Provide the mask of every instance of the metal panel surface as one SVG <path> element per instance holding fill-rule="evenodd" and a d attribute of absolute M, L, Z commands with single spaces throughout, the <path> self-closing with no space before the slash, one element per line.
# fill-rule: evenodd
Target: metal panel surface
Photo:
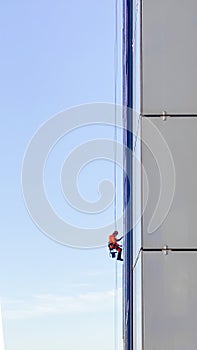
<path fill-rule="evenodd" d="M 136 350 L 142 350 L 142 252 L 141 252 L 138 257 L 133 269 L 133 301 L 134 299 L 133 308 L 133 328 L 134 326 L 133 333 L 133 349 Z"/>
<path fill-rule="evenodd" d="M 197 248 L 196 218 L 197 214 L 197 159 L 196 155 L 197 149 L 197 118 L 187 117 L 179 117 L 169 118 L 165 121 L 159 118 L 143 118 L 142 125 L 142 139 L 147 141 L 142 142 L 142 161 L 148 180 L 149 190 L 147 203 L 142 220 L 143 224 L 143 247 L 148 248 L 161 248 L 167 245 L 172 248 Z M 154 215 L 155 222 L 161 222 L 159 227 L 153 232 L 149 231 L 150 223 Z M 171 160 L 167 158 L 167 154 L 171 154 Z M 174 172 L 169 168 L 174 166 Z M 155 134 L 152 136 L 152 127 Z M 144 143 L 149 142 L 149 147 Z M 169 196 L 171 196 L 172 204 L 170 201 Z"/>
<path fill-rule="evenodd" d="M 132 177 L 133 187 L 132 185 L 133 191 L 132 197 L 133 205 L 133 262 L 135 263 L 137 257 L 140 250 L 142 246 L 141 238 L 141 141 L 140 137 L 141 129 L 141 118 L 139 117 L 137 121 L 136 131 L 134 139 L 133 150 L 133 173 Z"/>
<path fill-rule="evenodd" d="M 197 83 L 197 67 L 196 63 L 197 55 L 197 42 L 196 38 L 197 26 L 196 14 L 197 14 L 197 0 L 143 0 L 142 21 L 142 64 L 143 78 L 142 82 L 143 90 L 143 103 L 142 114 L 159 114 L 163 111 L 176 114 L 197 114 L 197 101 L 196 97 Z"/>
<path fill-rule="evenodd" d="M 131 93 L 133 94 L 133 110 L 138 113 L 140 113 L 141 101 L 140 87 L 141 75 L 141 43 L 140 39 L 141 35 L 141 8 L 140 1 L 138 0 L 133 0 L 133 28 L 132 33 L 133 31 L 132 44 L 132 51 L 133 63 L 132 67 L 133 75 L 132 89 Z"/>
<path fill-rule="evenodd" d="M 144 252 L 143 265 L 144 263 L 143 288 L 144 325 L 143 350 L 184 350 L 186 349 L 191 350 L 196 349 L 197 339 L 197 279 L 195 279 L 197 262 L 197 252 L 169 252 L 168 256 L 160 252 Z"/>

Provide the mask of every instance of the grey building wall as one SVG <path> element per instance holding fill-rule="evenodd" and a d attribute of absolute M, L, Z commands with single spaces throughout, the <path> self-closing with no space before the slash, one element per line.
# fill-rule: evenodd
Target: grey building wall
<path fill-rule="evenodd" d="M 197 340 L 197 298 L 196 294 L 197 290 L 196 268 L 197 264 L 197 252 L 183 252 L 170 252 L 166 255 L 161 252 L 143 252 L 143 266 L 144 270 L 143 285 L 143 289 L 144 297 L 143 304 L 144 326 L 143 349 L 167 350 L 168 349 L 191 350 L 196 348 Z"/>
<path fill-rule="evenodd" d="M 197 102 L 196 94 L 197 90 L 197 42 L 196 38 L 197 28 L 197 2 L 193 0 L 138 0 L 126 2 L 133 3 L 132 41 L 133 77 L 132 86 L 126 86 L 127 97 L 132 95 L 134 111 L 133 116 L 133 148 L 134 156 L 132 160 L 132 198 L 133 204 L 130 215 L 134 221 L 132 240 L 132 254 L 126 253 L 127 266 L 133 266 L 128 276 L 125 272 L 125 286 L 127 290 L 125 302 L 125 311 L 129 305 L 132 310 L 132 321 L 125 326 L 125 350 L 166 350 L 195 349 L 197 342 L 197 279 L 195 274 L 197 267 L 197 231 L 196 227 L 197 205 Z M 132 334 L 128 348 L 127 334 Z M 132 326 L 132 332 L 127 328 Z M 141 161 L 140 172 L 138 165 Z M 126 57 L 129 59 L 129 50 Z M 141 216 L 138 222 L 139 211 Z M 130 294 L 128 288 L 132 289 Z M 127 158 L 126 162 L 131 163 Z"/>
<path fill-rule="evenodd" d="M 197 248 L 197 230 L 196 226 L 197 208 L 197 158 L 196 154 L 197 150 L 197 117 L 187 117 L 170 117 L 163 121 L 161 117 L 151 118 L 142 118 L 142 139 L 149 138 L 149 145 L 153 151 L 152 153 L 142 141 L 142 162 L 148 177 L 149 190 L 148 197 L 148 201 L 142 218 L 143 222 L 143 248 L 161 248 L 167 245 L 172 248 Z M 161 225 L 153 232 L 149 232 L 149 225 L 154 214 L 157 223 L 157 215 L 161 217 Z M 156 127 L 159 136 L 156 143 L 151 137 L 147 123 L 152 124 L 152 128 Z M 174 175 L 169 170 L 170 165 L 166 158 L 167 148 L 168 146 L 172 159 L 171 167 L 174 167 Z M 168 201 L 167 197 L 169 192 L 172 194 L 172 202 Z M 162 184 L 160 169 L 164 179 Z M 163 198 L 160 200 L 161 191 L 163 192 Z M 166 149 L 163 145 L 163 139 L 166 143 Z M 158 203 L 160 201 L 160 207 L 158 209 Z"/>
<path fill-rule="evenodd" d="M 196 36 L 197 28 L 196 14 L 197 12 L 197 5 L 196 0 L 142 0 L 142 66 L 142 88 L 141 93 L 143 97 L 142 114 L 158 114 L 164 112 L 176 114 L 196 114 L 197 108 L 196 89 L 197 91 L 197 71 L 196 66 L 197 44 Z"/>

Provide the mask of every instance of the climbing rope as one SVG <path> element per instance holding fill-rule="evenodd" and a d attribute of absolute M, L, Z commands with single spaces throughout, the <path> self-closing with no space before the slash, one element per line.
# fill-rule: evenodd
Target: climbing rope
<path fill-rule="evenodd" d="M 115 260 L 115 272 L 114 289 L 114 350 L 118 350 L 118 267 L 117 260 Z"/>
<path fill-rule="evenodd" d="M 114 227 L 116 231 L 117 229 L 117 163 L 117 109 L 117 96 L 118 74 L 118 0 L 115 0 L 115 13 L 114 44 Z M 115 258 L 115 266 L 114 289 L 114 350 L 118 350 L 118 270 L 117 261 Z"/>
<path fill-rule="evenodd" d="M 116 194 L 117 188 L 117 164 L 116 166 L 117 158 L 117 91 L 118 71 L 118 2 L 119 1 L 115 0 L 115 25 L 114 46 L 114 222 L 115 230 L 117 230 L 117 192 Z"/>

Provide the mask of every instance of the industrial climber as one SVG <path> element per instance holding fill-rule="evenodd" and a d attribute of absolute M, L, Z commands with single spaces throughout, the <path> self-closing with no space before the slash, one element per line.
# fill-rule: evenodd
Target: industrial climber
<path fill-rule="evenodd" d="M 112 257 L 115 257 L 115 253 L 111 252 L 114 250 L 118 251 L 117 260 L 123 261 L 123 259 L 121 257 L 122 249 L 118 243 L 117 242 L 121 240 L 124 237 L 119 238 L 119 239 L 117 238 L 118 234 L 118 231 L 114 231 L 110 236 L 109 234 L 109 240 L 108 245 L 110 252 L 112 255 Z"/>

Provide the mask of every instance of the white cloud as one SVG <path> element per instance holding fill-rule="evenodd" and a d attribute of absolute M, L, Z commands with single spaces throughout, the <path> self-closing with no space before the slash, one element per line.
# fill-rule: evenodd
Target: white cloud
<path fill-rule="evenodd" d="M 107 290 L 109 291 L 87 293 L 75 295 L 67 295 L 43 294 L 35 295 L 27 299 L 23 300 L 19 299 L 11 300 L 3 300 L 3 317 L 16 320 L 22 319 L 26 319 L 45 316 L 50 314 L 57 315 L 69 313 L 105 312 L 109 312 L 113 311 L 114 303 L 114 290 Z M 118 294 L 119 300 L 119 304 L 121 304 L 121 294 L 119 290 Z"/>

